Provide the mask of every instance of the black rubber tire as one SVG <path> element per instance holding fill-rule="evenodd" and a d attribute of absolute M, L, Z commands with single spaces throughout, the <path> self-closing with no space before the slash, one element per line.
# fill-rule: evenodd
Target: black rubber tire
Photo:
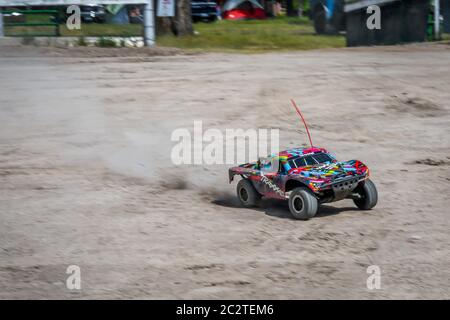
<path fill-rule="evenodd" d="M 325 34 L 327 30 L 327 26 L 326 15 L 325 11 L 322 9 L 317 9 L 314 13 L 313 19 L 314 21 L 314 28 L 317 34 Z"/>
<path fill-rule="evenodd" d="M 237 195 L 239 200 L 244 207 L 253 207 L 257 205 L 258 201 L 261 197 L 261 196 L 256 190 L 251 182 L 247 179 L 242 179 L 238 182 L 237 187 Z"/>
<path fill-rule="evenodd" d="M 289 204 L 289 208 L 291 213 L 295 219 L 303 220 L 307 220 L 315 216 L 318 210 L 319 205 L 317 199 L 312 192 L 308 189 L 304 187 L 294 188 L 291 193 L 288 200 Z"/>
<path fill-rule="evenodd" d="M 377 190 L 374 183 L 370 180 L 369 179 L 365 180 L 364 185 L 358 187 L 356 191 L 361 197 L 360 199 L 355 199 L 353 200 L 355 204 L 359 209 L 364 210 L 369 210 L 373 208 L 377 203 L 378 199 L 378 195 Z"/>

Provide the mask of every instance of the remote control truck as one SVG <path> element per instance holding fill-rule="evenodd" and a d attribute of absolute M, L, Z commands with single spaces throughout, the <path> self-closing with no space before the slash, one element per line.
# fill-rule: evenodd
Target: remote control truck
<path fill-rule="evenodd" d="M 254 163 L 243 164 L 229 169 L 229 183 L 233 181 L 235 175 L 239 175 L 243 178 L 237 183 L 237 196 L 244 207 L 254 207 L 262 196 L 271 198 L 288 200 L 289 208 L 294 218 L 304 220 L 310 219 L 316 215 L 320 204 L 350 198 L 360 210 L 368 210 L 376 206 L 378 197 L 375 185 L 369 178 L 369 168 L 360 161 L 354 160 L 339 162 L 323 148 L 313 147 L 309 148 L 296 148 L 283 151 L 276 155 L 261 159 Z"/>

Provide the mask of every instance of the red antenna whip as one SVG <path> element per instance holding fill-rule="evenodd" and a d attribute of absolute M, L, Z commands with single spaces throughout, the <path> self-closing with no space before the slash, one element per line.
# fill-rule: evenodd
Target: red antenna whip
<path fill-rule="evenodd" d="M 301 118 L 306 129 L 306 130 L 309 140 L 311 147 L 312 148 L 313 148 L 313 144 L 311 138 L 307 124 L 300 110 L 293 99 L 290 99 L 290 100 L 297 112 Z"/>

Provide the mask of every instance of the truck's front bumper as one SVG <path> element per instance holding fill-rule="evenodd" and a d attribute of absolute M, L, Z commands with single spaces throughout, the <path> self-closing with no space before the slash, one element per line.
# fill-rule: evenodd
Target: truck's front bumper
<path fill-rule="evenodd" d="M 359 175 L 349 176 L 341 178 L 336 179 L 330 183 L 326 184 L 320 186 L 320 190 L 329 189 L 333 190 L 333 201 L 341 200 L 349 196 L 355 190 L 359 183 L 367 178 L 367 175 Z"/>

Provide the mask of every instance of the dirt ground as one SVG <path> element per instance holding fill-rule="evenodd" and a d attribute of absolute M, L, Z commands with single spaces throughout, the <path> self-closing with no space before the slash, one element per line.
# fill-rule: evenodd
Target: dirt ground
<path fill-rule="evenodd" d="M 0 298 L 127 299 L 195 299 L 199 298 L 280 299 L 330 299 L 450 298 L 450 202 L 449 198 L 450 178 L 450 46 L 441 44 L 348 49 L 254 55 L 218 54 L 185 55 L 179 52 L 114 51 L 79 49 L 45 49 L 29 47 L 0 47 Z M 350 200 L 323 205 L 318 215 L 309 221 L 292 220 L 286 203 L 265 200 L 256 209 L 242 209 L 235 200 L 235 182 L 228 184 L 227 165 L 174 166 L 169 155 L 175 143 L 170 140 L 172 130 L 183 127 L 192 130 L 194 120 L 202 120 L 204 128 L 280 128 L 281 148 L 299 146 L 307 141 L 297 116 L 289 103 L 291 97 L 296 99 L 308 120 L 315 144 L 330 149 L 340 160 L 359 159 L 368 165 L 379 192 L 379 203 L 373 211 L 359 212 Z M 66 289 L 66 269 L 70 264 L 81 267 L 81 290 Z M 368 290 L 366 268 L 375 264 L 381 269 L 381 290 Z"/>

